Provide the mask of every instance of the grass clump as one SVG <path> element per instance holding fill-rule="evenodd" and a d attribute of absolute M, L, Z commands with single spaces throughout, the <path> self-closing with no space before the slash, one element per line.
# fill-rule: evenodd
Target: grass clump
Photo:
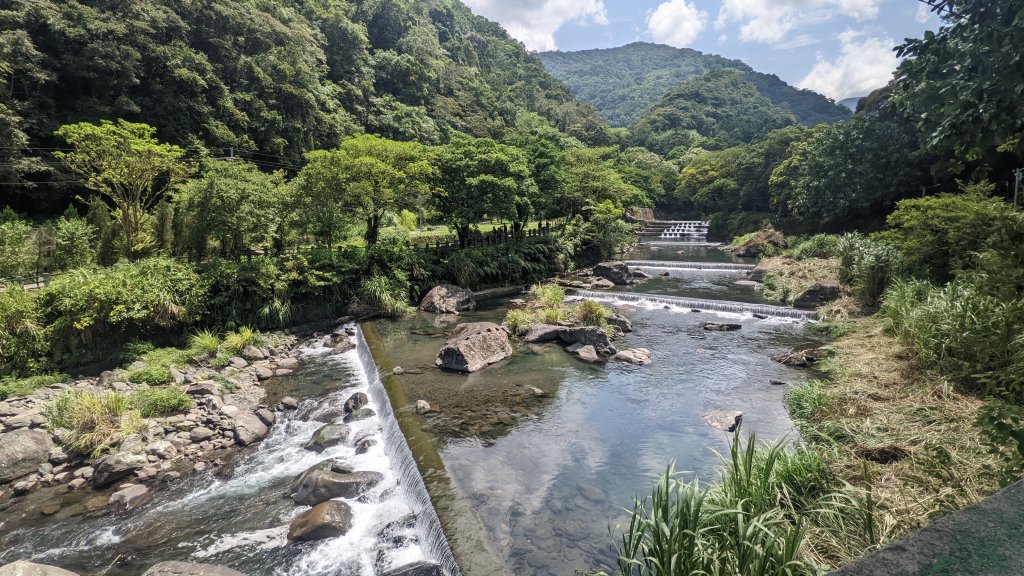
<path fill-rule="evenodd" d="M 188 342 L 188 350 L 192 355 L 197 356 L 213 357 L 217 355 L 221 344 L 221 340 L 218 334 L 210 330 L 200 330 L 191 335 Z"/>
<path fill-rule="evenodd" d="M 133 406 L 129 396 L 115 392 L 68 391 L 53 401 L 44 412 L 52 429 L 64 429 L 68 432 L 62 437 L 62 443 L 72 453 L 97 457 L 117 444 L 131 434 L 144 432 L 145 427 L 140 411 Z"/>
<path fill-rule="evenodd" d="M 516 336 L 520 336 L 526 333 L 535 322 L 533 314 L 527 310 L 521 309 L 514 309 L 508 311 L 505 318 L 505 323 L 508 327 L 512 335 Z"/>
<path fill-rule="evenodd" d="M 697 480 L 685 481 L 670 467 L 647 498 L 635 501 L 629 525 L 622 532 L 617 548 L 617 574 L 643 576 L 689 574 L 800 575 L 818 574 L 821 568 L 846 557 L 857 556 L 879 545 L 888 534 L 875 528 L 882 525 L 869 489 L 860 489 L 834 481 L 819 454 L 807 448 L 787 451 L 783 442 L 758 445 L 752 434 L 745 443 L 738 432 L 733 437 L 729 458 L 724 458 L 717 482 L 704 488 Z"/>
<path fill-rule="evenodd" d="M 827 259 L 838 257 L 838 251 L 839 237 L 831 234 L 817 234 L 795 243 L 793 247 L 786 251 L 786 254 L 797 260 L 805 260 L 814 258 Z"/>
<path fill-rule="evenodd" d="M 398 282 L 378 273 L 365 280 L 360 287 L 357 298 L 364 304 L 380 311 L 382 315 L 389 317 L 396 318 L 412 313 L 414 309 L 408 302 L 408 289 Z"/>
<path fill-rule="evenodd" d="M 564 288 L 554 283 L 532 285 L 530 292 L 530 297 L 532 301 L 531 305 L 545 309 L 563 309 L 566 295 Z"/>
<path fill-rule="evenodd" d="M 899 251 L 887 243 L 874 237 L 850 233 L 840 238 L 837 247 L 839 262 L 838 277 L 840 282 L 850 287 L 852 293 L 863 306 L 877 307 L 888 286 L 903 274 L 903 257 Z"/>
<path fill-rule="evenodd" d="M 154 386 L 168 383 L 173 380 L 170 370 L 167 366 L 155 365 L 146 365 L 146 366 L 128 371 L 127 377 L 130 382 Z"/>
<path fill-rule="evenodd" d="M 27 396 L 37 389 L 60 383 L 65 381 L 69 378 L 67 374 L 59 373 L 50 373 L 22 378 L 18 378 L 8 377 L 0 380 L 0 401 L 5 400 L 10 397 L 23 396 Z"/>
<path fill-rule="evenodd" d="M 251 327 L 243 326 L 236 330 L 227 333 L 224 338 L 223 343 L 223 348 L 229 353 L 236 355 L 240 353 L 247 346 L 256 344 L 257 338 L 257 334 Z"/>
<path fill-rule="evenodd" d="M 577 324 L 585 326 L 595 326 L 604 328 L 608 327 L 607 320 L 613 313 L 608 307 L 598 302 L 591 300 L 582 300 L 578 303 L 571 307 L 569 315 Z"/>
<path fill-rule="evenodd" d="M 157 417 L 186 411 L 192 407 L 192 399 L 178 388 L 173 386 L 165 387 L 146 387 L 133 391 L 128 397 L 130 405 L 138 410 L 142 417 Z"/>
<path fill-rule="evenodd" d="M 766 298 L 787 304 L 792 304 L 795 299 L 814 284 L 820 282 L 835 282 L 837 278 L 837 270 L 835 261 L 826 259 L 814 258 L 803 260 L 796 260 L 784 257 L 774 257 L 762 261 L 759 266 L 766 269 L 762 290 Z"/>

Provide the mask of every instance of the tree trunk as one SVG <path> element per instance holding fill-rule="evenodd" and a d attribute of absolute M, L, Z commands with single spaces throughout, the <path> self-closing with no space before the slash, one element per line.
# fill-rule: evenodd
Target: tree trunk
<path fill-rule="evenodd" d="M 379 238 L 379 230 L 381 217 L 378 215 L 369 215 L 366 220 L 366 227 L 365 239 L 368 247 L 371 247 L 377 243 Z"/>

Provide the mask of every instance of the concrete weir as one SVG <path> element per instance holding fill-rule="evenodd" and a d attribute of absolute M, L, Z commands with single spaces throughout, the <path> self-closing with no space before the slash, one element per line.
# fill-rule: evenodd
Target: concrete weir
<path fill-rule="evenodd" d="M 816 311 L 801 310 L 778 306 L 711 300 L 696 299 L 640 293 L 620 292 L 599 292 L 584 290 L 575 290 L 571 296 L 602 301 L 649 302 L 659 303 L 682 308 L 713 312 L 720 312 L 740 314 L 759 314 L 770 317 L 800 320 L 815 320 L 817 316 Z"/>
<path fill-rule="evenodd" d="M 664 261 L 634 260 L 623 261 L 628 267 L 645 268 L 654 268 L 666 270 L 700 270 L 723 271 L 748 271 L 753 270 L 755 266 L 751 264 L 723 263 L 717 262 L 686 262 Z"/>

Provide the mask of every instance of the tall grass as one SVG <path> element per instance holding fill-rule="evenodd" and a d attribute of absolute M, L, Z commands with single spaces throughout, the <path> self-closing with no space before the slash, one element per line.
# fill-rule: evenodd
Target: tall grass
<path fill-rule="evenodd" d="M 46 409 L 45 413 L 52 429 L 64 429 L 68 431 L 63 438 L 63 443 L 72 453 L 98 457 L 101 453 L 117 444 L 131 434 L 143 432 L 145 428 L 140 411 L 132 406 L 130 398 L 126 395 L 115 392 L 100 393 L 87 391 L 68 391 L 52 402 Z"/>
<path fill-rule="evenodd" d="M 744 443 L 738 431 L 733 437 L 729 458 L 725 459 L 717 483 L 703 488 L 698 480 L 683 481 L 670 466 L 648 497 L 635 502 L 629 522 L 616 545 L 618 575 L 644 576 L 689 576 L 695 574 L 724 574 L 749 576 L 818 574 L 821 565 L 861 555 L 881 541 L 877 528 L 875 507 L 868 491 L 837 484 L 829 475 L 819 455 L 809 450 L 787 451 L 782 442 L 757 445 L 753 434 Z"/>
<path fill-rule="evenodd" d="M 839 281 L 851 287 L 853 294 L 863 306 L 876 307 L 888 286 L 903 274 L 903 262 L 900 252 L 882 240 L 873 237 L 856 234 L 847 234 L 839 239 L 836 249 L 839 257 Z"/>
<path fill-rule="evenodd" d="M 520 336 L 526 333 L 535 322 L 533 314 L 527 310 L 519 309 L 508 310 L 505 319 L 505 323 L 508 327 L 510 332 L 516 336 Z"/>
<path fill-rule="evenodd" d="M 359 299 L 365 304 L 377 309 L 384 315 L 390 317 L 400 317 L 410 313 L 413 309 L 407 302 L 408 297 L 404 287 L 382 275 L 374 275 L 364 281 L 359 289 Z"/>
<path fill-rule="evenodd" d="M 201 330 L 196 332 L 189 337 L 188 348 L 190 353 L 196 356 L 202 356 L 213 357 L 217 355 L 221 342 L 220 337 L 214 332 L 210 330 Z"/>
<path fill-rule="evenodd" d="M 223 341 L 223 346 L 226 351 L 233 354 L 239 354 L 246 347 L 256 343 L 258 335 L 252 328 L 243 325 L 236 330 L 226 334 Z"/>
<path fill-rule="evenodd" d="M 790 249 L 787 253 L 797 260 L 804 260 L 814 258 L 833 258 L 838 255 L 839 241 L 839 237 L 831 234 L 817 234 L 798 242 L 794 247 Z M 789 243 L 793 244 L 792 238 Z"/>
<path fill-rule="evenodd" d="M 537 302 L 540 307 L 545 308 L 562 308 L 566 295 L 565 291 L 562 287 L 552 283 L 540 284 L 533 285 L 530 289 L 530 297 Z"/>
<path fill-rule="evenodd" d="M 157 417 L 185 411 L 192 407 L 192 399 L 178 388 L 173 386 L 165 387 L 144 387 L 134 391 L 128 396 L 129 403 L 133 408 L 137 409 L 142 417 Z"/>

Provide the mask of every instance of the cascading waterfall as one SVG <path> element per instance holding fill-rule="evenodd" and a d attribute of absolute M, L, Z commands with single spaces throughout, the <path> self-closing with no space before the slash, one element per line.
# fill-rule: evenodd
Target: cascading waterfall
<path fill-rule="evenodd" d="M 358 330 L 355 337 L 359 361 L 368 379 L 370 395 L 378 400 L 381 435 L 386 454 L 390 461 L 395 475 L 403 488 L 414 512 L 422 548 L 429 557 L 440 565 L 447 576 L 461 576 L 461 572 L 456 562 L 411 451 L 400 429 L 378 369 L 362 332 Z"/>
<path fill-rule="evenodd" d="M 665 304 L 681 308 L 696 309 L 703 311 L 720 312 L 742 314 L 758 314 L 772 317 L 801 320 L 814 320 L 817 316 L 816 312 L 785 307 L 712 300 L 695 299 L 639 293 L 613 292 L 599 292 L 583 290 L 575 290 L 571 295 L 575 297 L 607 302 L 621 301 L 626 302 L 651 302 Z"/>
<path fill-rule="evenodd" d="M 665 261 L 643 260 L 629 260 L 624 262 L 628 267 L 653 268 L 668 270 L 701 270 L 724 271 L 748 271 L 753 270 L 755 266 L 751 264 L 723 263 L 713 262 L 685 262 Z"/>

